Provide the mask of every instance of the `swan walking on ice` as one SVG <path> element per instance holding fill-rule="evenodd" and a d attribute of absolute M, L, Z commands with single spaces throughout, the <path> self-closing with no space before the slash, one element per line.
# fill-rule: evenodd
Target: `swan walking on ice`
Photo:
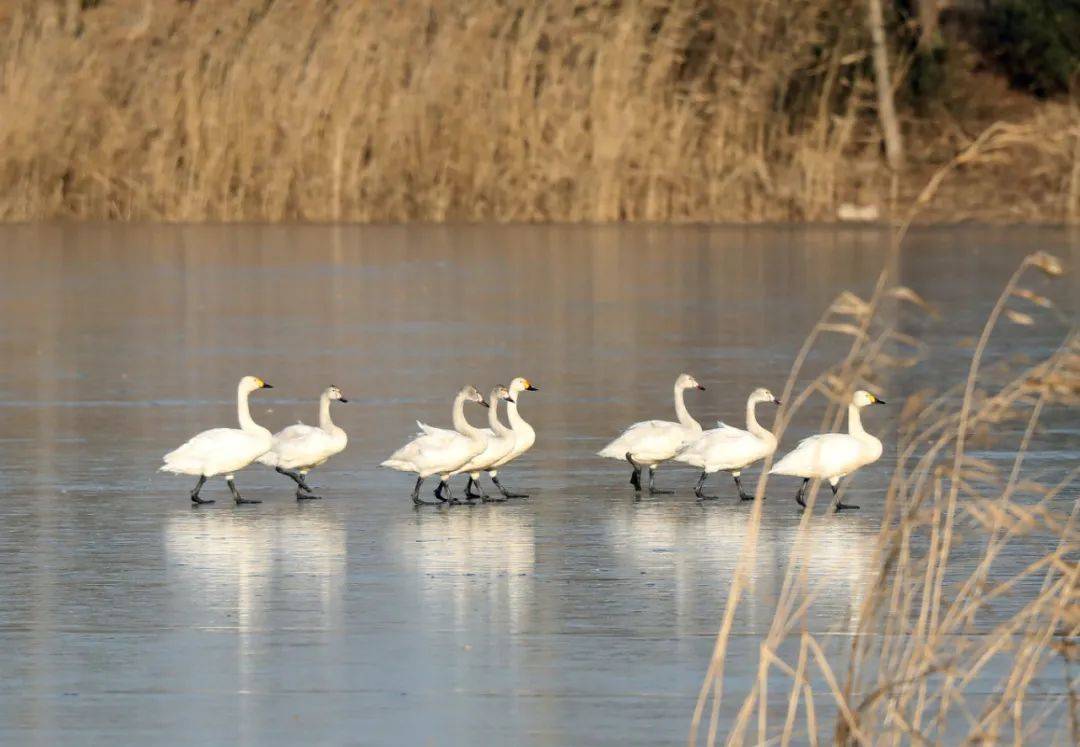
<path fill-rule="evenodd" d="M 842 504 L 837 496 L 839 480 L 860 468 L 874 462 L 881 456 L 883 449 L 881 441 L 864 431 L 861 423 L 860 410 L 869 405 L 882 405 L 887 404 L 864 389 L 855 392 L 848 408 L 848 434 L 832 433 L 815 435 L 802 440 L 795 448 L 771 468 L 770 473 L 800 477 L 805 478 L 796 495 L 796 502 L 805 509 L 806 505 L 804 498 L 807 486 L 811 479 L 828 479 L 835 501 L 835 510 L 858 509 L 858 505 Z"/>
<path fill-rule="evenodd" d="M 163 457 L 164 464 L 159 470 L 173 473 L 198 476 L 198 482 L 190 494 L 191 501 L 197 505 L 214 503 L 214 499 L 200 499 L 199 492 L 208 478 L 221 474 L 225 474 L 227 484 L 236 504 L 258 504 L 260 500 L 242 498 L 234 483 L 234 473 L 250 464 L 272 448 L 273 436 L 269 430 L 255 423 L 250 414 L 248 399 L 250 393 L 262 388 L 273 388 L 257 376 L 245 376 L 239 382 L 237 396 L 237 406 L 240 429 L 218 428 L 199 433 L 181 446 Z"/>
<path fill-rule="evenodd" d="M 703 486 L 708 474 L 723 470 L 732 473 L 741 501 L 753 500 L 754 496 L 745 492 L 741 486 L 740 477 L 741 471 L 749 465 L 774 453 L 777 447 L 777 441 L 774 435 L 758 423 L 755 412 L 756 404 L 763 403 L 782 404 L 768 389 L 758 388 L 749 396 L 746 406 L 746 431 L 718 422 L 718 428 L 706 431 L 695 441 L 676 456 L 675 460 L 698 467 L 702 472 L 694 491 L 700 500 L 716 500 L 718 496 L 703 495 Z"/>
<path fill-rule="evenodd" d="M 511 397 L 508 401 L 507 412 L 510 429 L 514 435 L 514 446 L 505 456 L 498 460 L 486 470 L 489 476 L 504 497 L 508 499 L 517 498 L 528 498 L 529 494 L 511 492 L 504 487 L 498 478 L 498 468 L 506 464 L 529 450 L 535 444 L 535 430 L 519 415 L 517 399 L 522 391 L 539 391 L 538 387 L 534 386 L 529 379 L 522 377 L 516 377 L 510 383 L 509 390 Z"/>
<path fill-rule="evenodd" d="M 674 391 L 675 409 L 679 422 L 652 420 L 635 423 L 598 453 L 599 456 L 628 461 L 634 469 L 630 480 L 636 491 L 641 491 L 641 468 L 647 464 L 649 468 L 648 490 L 650 494 L 669 494 L 675 491 L 655 489 L 654 484 L 654 475 L 659 463 L 673 458 L 701 435 L 702 429 L 699 423 L 690 416 L 684 402 L 685 389 L 695 388 L 705 390 L 692 375 L 684 373 L 675 380 Z"/>
<path fill-rule="evenodd" d="M 421 432 L 412 440 L 393 453 L 382 465 L 399 471 L 416 473 L 418 477 L 411 497 L 415 505 L 459 504 L 453 497 L 449 483 L 450 475 L 483 451 L 485 447 L 484 434 L 467 422 L 464 413 L 464 402 L 470 401 L 489 406 L 477 389 L 472 386 L 465 386 L 457 395 L 453 404 L 452 415 L 454 430 L 435 428 L 418 422 Z M 437 503 L 421 500 L 418 493 L 425 478 L 435 474 L 440 475 L 440 482 L 434 492 Z"/>
<path fill-rule="evenodd" d="M 311 426 L 301 423 L 286 427 L 273 436 L 272 449 L 257 459 L 260 463 L 274 468 L 277 472 L 291 478 L 297 485 L 296 500 L 314 500 L 322 497 L 313 494 L 305 479 L 310 470 L 323 464 L 331 457 L 343 451 L 347 444 L 347 433 L 332 422 L 330 414 L 330 401 L 348 402 L 337 386 L 331 386 L 321 393 L 319 404 L 319 427 Z"/>
<path fill-rule="evenodd" d="M 493 388 L 489 396 L 489 428 L 480 430 L 486 436 L 486 445 L 484 450 L 453 474 L 468 473 L 469 477 L 465 491 L 466 497 L 470 499 L 478 498 L 485 502 L 504 502 L 506 498 L 492 498 L 485 493 L 479 481 L 481 471 L 493 468 L 494 464 L 508 455 L 515 446 L 515 435 L 513 430 L 503 425 L 498 416 L 498 402 L 504 399 L 509 405 L 517 403 L 506 386 L 499 385 Z M 475 485 L 477 492 L 472 491 Z"/>

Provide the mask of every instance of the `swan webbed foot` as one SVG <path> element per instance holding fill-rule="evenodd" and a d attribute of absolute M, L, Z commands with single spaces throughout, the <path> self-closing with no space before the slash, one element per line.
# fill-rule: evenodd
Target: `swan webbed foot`
<path fill-rule="evenodd" d="M 321 500 L 323 496 L 316 495 L 309 492 L 303 492 L 300 488 L 296 492 L 296 500 Z"/>
<path fill-rule="evenodd" d="M 488 497 L 479 482 L 470 476 L 465 489 L 465 494 L 468 499 L 480 499 L 486 503 Z M 479 492 L 473 491 L 473 486 L 475 485 Z"/>
<path fill-rule="evenodd" d="M 695 494 L 696 498 L 700 501 L 707 501 L 720 500 L 720 496 L 707 495 L 702 492 L 695 490 Z"/>
<path fill-rule="evenodd" d="M 257 499 L 247 499 L 242 496 L 237 489 L 233 480 L 230 476 L 226 481 L 229 489 L 232 494 L 234 501 L 237 505 L 254 504 L 262 503 L 262 501 Z"/>
<path fill-rule="evenodd" d="M 740 491 L 739 493 L 739 497 L 741 501 L 754 501 L 756 496 L 748 494 L 744 492 Z"/>
<path fill-rule="evenodd" d="M 211 504 L 215 503 L 215 499 L 204 499 L 200 497 L 196 494 L 192 494 L 190 497 L 193 504 L 196 505 L 200 505 Z"/>
<path fill-rule="evenodd" d="M 207 476 L 200 475 L 196 485 L 190 493 L 190 498 L 193 504 L 198 505 L 212 503 L 215 501 L 211 499 L 203 499 L 198 496 L 207 479 Z"/>
<path fill-rule="evenodd" d="M 496 476 L 492 476 L 492 480 L 499 489 L 505 499 L 521 499 L 528 498 L 530 494 L 518 493 L 514 493 L 506 489 L 501 483 Z"/>
<path fill-rule="evenodd" d="M 849 504 L 845 504 L 839 501 L 835 503 L 834 512 L 838 512 L 845 509 L 856 510 L 860 509 L 860 505 Z"/>
<path fill-rule="evenodd" d="M 648 474 L 648 493 L 651 495 L 672 494 L 676 491 L 670 490 L 659 489 L 654 486 L 655 469 L 650 466 Z"/>
<path fill-rule="evenodd" d="M 260 504 L 263 502 L 259 499 L 248 499 L 241 497 L 236 497 L 234 500 L 237 505 Z"/>

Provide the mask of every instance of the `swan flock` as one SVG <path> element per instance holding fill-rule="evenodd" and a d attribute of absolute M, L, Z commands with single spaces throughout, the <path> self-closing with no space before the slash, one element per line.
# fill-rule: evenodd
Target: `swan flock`
<path fill-rule="evenodd" d="M 529 494 L 510 492 L 498 478 L 499 469 L 532 448 L 537 433 L 518 411 L 521 394 L 540 390 L 525 377 L 516 377 L 508 386 L 496 385 L 486 397 L 471 384 L 458 391 L 451 406 L 451 428 L 436 427 L 417 421 L 418 433 L 379 465 L 417 476 L 411 496 L 414 505 L 449 506 L 527 498 Z M 254 421 L 249 408 L 249 395 L 272 386 L 257 376 L 243 376 L 237 387 L 238 428 L 216 428 L 203 431 L 163 457 L 162 471 L 197 477 L 189 499 L 196 506 L 215 502 L 199 495 L 209 477 L 222 476 L 236 504 L 258 504 L 260 500 L 244 498 L 235 485 L 235 473 L 257 461 L 295 482 L 297 501 L 319 500 L 306 480 L 308 473 L 344 450 L 348 443 L 347 433 L 331 419 L 331 402 L 348 403 L 338 386 L 330 386 L 319 395 L 318 426 L 295 424 L 274 433 Z M 776 453 L 777 437 L 757 421 L 757 405 L 782 403 L 766 388 L 755 389 L 746 400 L 745 430 L 721 422 L 707 431 L 691 416 L 684 399 L 687 390 L 706 390 L 692 375 L 678 375 L 673 390 L 676 420 L 646 420 L 632 424 L 596 454 L 628 463 L 632 469 L 630 481 L 637 493 L 664 494 L 675 492 L 655 487 L 655 477 L 661 463 L 671 461 L 691 465 L 701 471 L 693 492 L 701 502 L 720 499 L 703 492 L 708 475 L 724 471 L 732 476 L 739 499 L 751 502 L 755 497 L 744 490 L 740 478 L 743 469 Z M 857 390 L 848 404 L 848 433 L 823 433 L 805 438 L 771 467 L 768 473 L 803 478 L 795 497 L 799 507 L 806 509 L 805 493 L 811 480 L 826 480 L 832 489 L 835 511 L 860 507 L 842 502 L 838 495 L 839 481 L 881 458 L 882 442 L 862 428 L 861 409 L 886 403 L 868 391 Z M 466 403 L 487 408 L 487 427 L 475 427 L 466 416 Z M 434 475 L 439 478 L 430 501 L 419 495 L 424 481 Z M 461 499 L 454 496 L 450 480 L 460 474 L 468 477 Z M 479 478 L 486 472 L 498 492 L 494 496 L 485 491 Z M 498 410 L 505 401 L 508 425 L 503 423 Z M 641 470 L 648 469 L 648 482 L 643 489 Z"/>

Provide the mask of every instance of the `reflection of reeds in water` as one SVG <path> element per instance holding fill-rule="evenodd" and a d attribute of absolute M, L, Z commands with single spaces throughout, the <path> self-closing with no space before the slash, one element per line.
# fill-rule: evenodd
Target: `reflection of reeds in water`
<path fill-rule="evenodd" d="M 770 632 L 761 639 L 757 682 L 743 698 L 735 721 L 729 724 L 729 743 L 812 741 L 830 732 L 837 743 L 948 743 L 962 737 L 975 742 L 1034 739 L 1076 744 L 1078 724 L 1062 715 L 1076 712 L 1076 685 L 1068 665 L 1076 659 L 1078 565 L 1077 501 L 1067 513 L 1057 501 L 1072 484 L 1080 468 L 1050 477 L 1024 471 L 1025 455 L 1044 409 L 1051 404 L 1076 407 L 1080 400 L 1080 336 L 1071 329 L 1054 353 L 1017 371 L 1001 365 L 986 373 L 980 367 L 993 333 L 1005 319 L 1014 324 L 1054 323 L 1051 301 L 1028 287 L 1040 272 L 1053 278 L 1063 273 L 1060 261 L 1042 251 L 1029 255 L 1010 279 L 987 320 L 966 380 L 915 393 L 902 408 L 896 466 L 886 496 L 885 512 L 849 651 L 839 661 L 806 629 L 805 617 L 815 592 L 810 572 L 820 552 L 804 541 L 815 529 L 812 509 L 802 516 Z M 844 292 L 815 326 L 796 361 L 782 399 L 788 403 L 777 420 L 780 432 L 812 393 L 824 394 L 832 403 L 825 425 L 840 425 L 843 404 L 856 387 L 874 388 L 886 369 L 915 365 L 920 345 L 885 322 L 889 304 L 910 303 L 930 309 L 911 289 L 890 285 L 890 271 L 885 270 L 870 301 Z M 691 740 L 715 743 L 719 735 L 725 661 L 736 607 L 749 586 L 746 563 L 740 563 L 693 720 Z M 804 391 L 792 397 L 793 383 L 818 336 L 832 332 L 851 336 L 849 356 L 816 377 Z M 1006 466 L 971 456 L 969 444 L 1005 422 L 1022 422 L 1026 427 Z M 1027 698 L 1033 680 L 1055 656 L 1065 661 L 1064 691 L 1033 701 Z M 1011 545 L 1030 537 L 1037 537 L 1046 551 L 1018 572 L 998 570 Z M 780 721 L 766 703 L 779 678 L 785 678 L 786 716 Z M 955 561 L 958 542 L 980 547 L 981 559 L 970 569 Z M 758 542 L 761 507 L 758 501 L 746 533 L 748 558 Z M 795 639 L 799 653 L 786 660 L 780 656 L 781 644 Z M 1008 596 L 1012 613 L 994 609 Z M 835 724 L 824 720 L 835 711 Z"/>
<path fill-rule="evenodd" d="M 474 630 L 485 625 L 516 631 L 527 621 L 535 566 L 535 540 L 531 521 L 516 511 L 471 511 L 464 509 L 431 514 L 418 512 L 414 522 L 395 526 L 390 532 L 392 542 L 396 541 L 395 556 L 408 568 L 425 577 L 420 584 L 427 608 L 442 615 L 449 612 L 457 629 Z M 483 621 L 473 620 L 480 600 L 490 619 Z"/>

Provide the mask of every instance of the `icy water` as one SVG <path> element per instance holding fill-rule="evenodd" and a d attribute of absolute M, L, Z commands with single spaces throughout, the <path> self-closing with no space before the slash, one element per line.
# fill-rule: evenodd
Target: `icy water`
<path fill-rule="evenodd" d="M 684 741 L 750 513 L 724 475 L 709 481 L 727 500 L 701 505 L 690 494 L 697 473 L 688 468 L 662 468 L 657 481 L 679 493 L 635 501 L 625 465 L 592 456 L 622 426 L 644 418 L 672 418 L 671 381 L 685 369 L 709 388 L 686 397 L 701 422 L 741 422 L 745 398 L 758 385 L 779 391 L 803 336 L 829 301 L 844 288 L 868 295 L 885 258 L 885 233 L 872 229 L 783 228 L 343 227 L 21 227 L 1 228 L 0 469 L 0 741 L 9 744 L 658 744 Z M 963 229 L 917 230 L 900 261 L 902 278 L 945 312 L 942 321 L 898 320 L 930 343 L 930 359 L 887 385 L 889 400 L 960 378 L 971 352 L 958 341 L 976 334 L 1001 285 L 1027 250 L 1048 248 L 1075 266 L 1077 239 L 1055 229 Z M 486 390 L 519 374 L 541 387 L 519 401 L 538 433 L 536 448 L 501 472 L 506 484 L 532 496 L 510 504 L 415 510 L 408 499 L 413 478 L 375 466 L 415 431 L 415 419 L 448 426 L 451 397 L 466 382 Z M 325 500 L 298 505 L 289 482 L 262 467 L 241 472 L 238 486 L 262 505 L 235 507 L 219 480 L 203 492 L 218 503 L 193 509 L 186 496 L 193 480 L 156 473 L 161 455 L 201 429 L 235 424 L 235 381 L 250 372 L 276 385 L 253 396 L 254 418 L 275 430 L 300 419 L 313 422 L 318 391 L 333 382 L 352 400 L 333 412 L 350 436 L 349 449 L 311 477 Z M 865 587 L 864 570 L 879 523 L 897 408 L 872 408 L 864 422 L 887 443 L 884 459 L 854 477 L 849 494 L 863 510 L 814 519 L 812 581 L 823 590 L 811 613 L 811 629 L 845 649 Z M 728 718 L 756 662 L 756 638 L 768 628 L 799 519 L 790 478 L 771 481 L 762 538 L 747 598 L 738 611 L 728 670 Z M 1048 411 L 1027 466 L 1061 472 L 1077 462 L 1080 429 L 1067 412 Z M 1002 331 L 1007 354 L 1042 355 L 1059 342 L 1067 325 L 1057 322 Z M 816 400 L 790 429 L 781 451 L 815 428 L 825 403 Z M 1077 284 L 1068 277 L 1043 289 L 1074 316 Z M 820 347 L 807 366 L 807 378 L 845 349 L 841 337 Z M 1060 693 L 1061 680 L 1046 676 L 1035 688 Z"/>

